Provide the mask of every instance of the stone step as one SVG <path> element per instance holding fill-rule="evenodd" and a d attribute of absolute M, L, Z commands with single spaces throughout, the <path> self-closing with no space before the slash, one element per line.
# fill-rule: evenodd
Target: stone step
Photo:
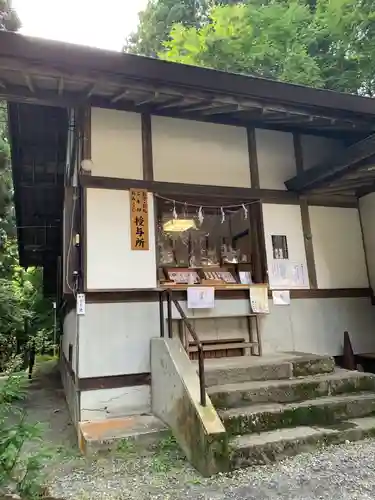
<path fill-rule="evenodd" d="M 223 358 L 209 359 L 205 360 L 205 375 L 207 387 L 251 381 L 289 379 L 293 377 L 299 377 L 332 372 L 335 367 L 334 359 L 328 356 L 308 355 L 297 353 L 281 353 L 276 355 L 260 357 L 256 356 L 247 356 Z"/>
<path fill-rule="evenodd" d="M 92 455 L 100 451 L 108 451 L 115 450 L 120 446 L 131 446 L 136 445 L 138 454 L 145 451 L 156 444 L 170 434 L 168 428 L 161 420 L 152 415 L 130 415 L 132 416 L 112 418 L 96 421 L 84 421 L 78 423 L 79 446 L 82 453 L 86 455 Z"/>
<path fill-rule="evenodd" d="M 375 413 L 375 393 L 361 393 L 341 396 L 325 397 L 289 404 L 276 404 L 278 403 L 253 405 L 246 407 L 226 410 L 219 412 L 229 435 L 242 435 L 254 432 L 268 431 L 282 428 L 302 426 L 331 425 L 346 419 L 368 416 Z"/>
<path fill-rule="evenodd" d="M 370 437 L 375 436 L 375 417 L 363 417 L 365 418 L 351 419 L 341 423 L 334 427 L 310 427 L 304 426 L 279 430 L 275 430 L 256 434 L 240 436 L 232 439 L 230 442 L 230 465 L 232 469 L 236 469 L 255 465 L 264 464 L 303 452 L 311 451 L 316 446 L 330 444 L 337 444 L 349 441 L 355 441 Z"/>
<path fill-rule="evenodd" d="M 212 402 L 216 408 L 224 408 L 224 409 L 247 406 L 251 403 L 266 403 L 270 402 L 279 403 L 291 403 L 320 397 L 368 391 L 375 391 L 375 376 L 371 374 L 367 374 L 359 372 L 336 369 L 333 373 L 314 375 L 306 377 L 283 380 L 246 382 L 217 386 L 213 386 L 208 389 L 208 393 Z"/>

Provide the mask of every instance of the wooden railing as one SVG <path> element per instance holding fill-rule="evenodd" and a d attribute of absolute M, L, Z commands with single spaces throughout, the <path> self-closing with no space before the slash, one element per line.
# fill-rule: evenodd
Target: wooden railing
<path fill-rule="evenodd" d="M 198 336 L 196 331 L 189 321 L 178 300 L 173 297 L 173 291 L 168 289 L 160 291 L 159 301 L 160 313 L 160 333 L 161 337 L 165 337 L 164 299 L 167 299 L 167 321 L 168 337 L 172 338 L 173 334 L 172 315 L 172 303 L 173 303 L 185 325 L 192 337 L 198 350 L 198 372 L 200 387 L 200 401 L 202 406 L 206 406 L 205 376 L 204 367 L 204 353 L 202 344 Z"/>

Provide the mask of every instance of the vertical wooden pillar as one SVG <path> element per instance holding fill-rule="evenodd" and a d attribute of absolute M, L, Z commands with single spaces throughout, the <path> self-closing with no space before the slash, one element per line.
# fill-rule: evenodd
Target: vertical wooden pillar
<path fill-rule="evenodd" d="M 147 113 L 142 113 L 141 121 L 142 135 L 142 147 L 143 169 L 143 180 L 147 180 L 150 181 L 154 180 L 153 165 L 152 137 L 151 115 Z"/>
<path fill-rule="evenodd" d="M 259 202 L 250 205 L 249 216 L 252 251 L 254 280 L 257 282 L 264 282 L 268 281 L 267 275 L 267 271 L 265 239 L 262 207 L 262 203 L 259 199 Z M 260 189 L 260 179 L 259 174 L 257 150 L 255 130 L 254 128 L 247 128 L 247 135 L 251 188 Z"/>
<path fill-rule="evenodd" d="M 300 197 L 300 203 L 301 217 L 304 240 L 307 268 L 310 286 L 310 288 L 315 289 L 317 288 L 317 279 L 313 245 L 310 219 L 308 202 L 306 198 Z M 302 147 L 300 134 L 294 133 L 293 136 L 295 160 L 296 166 L 297 174 L 303 172 L 304 168 Z"/>

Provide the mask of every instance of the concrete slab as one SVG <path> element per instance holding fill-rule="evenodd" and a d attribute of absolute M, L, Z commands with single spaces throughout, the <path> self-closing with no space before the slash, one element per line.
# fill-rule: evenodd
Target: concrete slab
<path fill-rule="evenodd" d="M 312 426 L 302 426 L 294 428 L 281 429 L 236 437 L 230 441 L 230 446 L 232 450 L 231 459 L 231 467 L 233 469 L 267 463 L 300 453 L 310 451 L 317 446 L 331 444 L 337 444 L 349 441 L 355 441 L 375 436 L 375 417 L 363 417 L 342 422 L 342 424 L 334 427 Z"/>
<path fill-rule="evenodd" d="M 328 429 L 305 426 L 300 427 L 274 430 L 250 435 L 239 436 L 231 440 L 231 445 L 238 450 L 249 447 L 256 446 L 264 446 L 262 445 L 289 441 L 294 441 L 300 439 L 306 440 L 310 437 L 321 437 L 330 434 L 338 433 L 339 431 L 332 429 Z"/>
<path fill-rule="evenodd" d="M 215 407 L 220 408 L 229 408 L 246 406 L 252 404 L 272 402 L 281 403 L 295 402 L 324 396 L 335 395 L 365 391 L 375 391 L 375 376 L 371 374 L 367 374 L 360 372 L 337 369 L 334 372 L 326 374 L 311 375 L 303 378 L 296 378 L 285 380 L 253 381 L 231 384 L 212 386 L 207 391 Z"/>
<path fill-rule="evenodd" d="M 375 413 L 375 393 L 363 393 L 319 398 L 290 404 L 280 404 L 274 403 L 254 405 L 241 408 L 236 408 L 220 412 L 228 432 L 232 435 L 245 434 L 255 432 L 269 431 L 282 428 L 302 426 L 329 426 L 351 418 L 361 418 Z"/>
<path fill-rule="evenodd" d="M 101 450 L 110 450 L 116 447 L 119 442 L 123 440 L 135 440 L 140 447 L 147 447 L 154 444 L 167 434 L 169 428 L 160 420 L 152 415 L 135 415 L 121 418 L 106 419 L 99 421 L 93 421 L 79 422 L 79 445 L 82 452 L 88 454 Z"/>
<path fill-rule="evenodd" d="M 246 356 L 226 358 L 214 358 L 205 360 L 206 386 L 220 385 L 233 383 L 237 383 L 254 380 L 278 380 L 311 375 L 316 374 L 333 372 L 335 365 L 333 358 L 326 356 L 321 356 L 312 354 L 298 353 L 278 353 L 272 355 L 259 357 L 257 356 Z"/>

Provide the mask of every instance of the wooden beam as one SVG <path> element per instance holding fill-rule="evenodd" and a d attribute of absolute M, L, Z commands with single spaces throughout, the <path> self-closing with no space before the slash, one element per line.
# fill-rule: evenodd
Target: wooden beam
<path fill-rule="evenodd" d="M 325 183 L 335 175 L 340 176 L 354 168 L 359 163 L 375 154 L 375 133 L 365 139 L 347 148 L 342 152 L 338 154 L 332 162 L 327 162 L 321 165 L 308 169 L 286 182 L 286 188 L 297 191 L 306 191 Z"/>
<path fill-rule="evenodd" d="M 33 83 L 33 81 L 30 75 L 26 74 L 24 75 L 26 83 L 30 91 L 30 92 L 35 93 L 35 87 Z"/>
<path fill-rule="evenodd" d="M 251 187 L 258 189 L 260 188 L 260 184 L 258 163 L 258 159 L 257 150 L 255 130 L 254 128 L 247 128 L 247 143 L 248 147 L 249 163 L 251 183 Z"/>
<path fill-rule="evenodd" d="M 138 106 L 142 106 L 144 105 L 152 102 L 159 97 L 160 94 L 158 92 L 154 92 L 153 94 L 146 98 L 140 101 L 138 101 L 134 104 L 138 107 Z"/>
<path fill-rule="evenodd" d="M 79 378 L 77 381 L 78 391 L 86 391 L 104 389 L 110 389 L 148 385 L 152 384 L 151 383 L 151 374 L 148 372 L 145 373 L 129 374 L 106 376 L 101 377 Z"/>
<path fill-rule="evenodd" d="M 150 114 L 143 113 L 141 118 L 142 132 L 142 147 L 143 169 L 143 179 L 147 181 L 153 181 L 154 177 L 153 168 L 153 162 L 152 139 L 152 127 L 151 118 Z"/>
<path fill-rule="evenodd" d="M 312 236 L 310 219 L 308 203 L 306 199 L 302 199 L 300 203 L 301 217 L 305 248 L 307 267 L 310 286 L 312 289 L 316 289 L 318 287 L 313 245 L 313 238 Z"/>
<path fill-rule="evenodd" d="M 92 155 L 91 148 L 91 135 L 92 131 L 91 124 L 91 108 L 88 104 L 83 110 L 82 115 L 83 124 L 82 122 L 83 136 L 83 159 L 91 159 Z"/>
<path fill-rule="evenodd" d="M 373 184 L 374 180 L 366 180 L 368 181 L 356 180 L 358 181 L 339 182 L 335 185 L 319 188 L 314 191 L 323 194 L 327 195 L 331 194 L 335 194 L 346 191 L 351 191 L 355 192 L 355 190 L 365 186 Z"/>
<path fill-rule="evenodd" d="M 303 152 L 301 139 L 301 135 L 298 133 L 293 133 L 293 137 L 294 151 L 296 167 L 297 174 L 298 174 L 302 173 L 304 169 Z"/>
<path fill-rule="evenodd" d="M 59 78 L 58 85 L 58 95 L 61 96 L 63 95 L 64 87 L 64 78 L 60 77 L 62 78 Z"/>
<path fill-rule="evenodd" d="M 309 280 L 310 288 L 315 289 L 318 287 L 315 261 L 310 219 L 309 208 L 307 199 L 301 199 L 300 202 L 301 219 L 303 234 L 307 268 Z M 303 173 L 304 169 L 304 162 L 301 138 L 300 134 L 293 134 L 294 154 L 297 173 Z"/>
<path fill-rule="evenodd" d="M 126 89 L 115 95 L 111 98 L 110 102 L 113 104 L 121 100 L 125 97 L 130 94 L 130 90 L 128 89 Z"/>
<path fill-rule="evenodd" d="M 182 109 L 181 112 L 185 113 L 190 112 L 196 112 L 208 110 L 213 109 L 213 103 L 211 102 L 205 102 L 203 101 L 202 103 L 198 105 L 194 105 L 191 107 L 187 107 Z"/>
<path fill-rule="evenodd" d="M 225 105 L 214 107 L 205 111 L 203 111 L 203 115 L 207 115 L 205 116 L 216 114 L 220 114 L 233 113 L 245 110 L 246 109 L 237 104 L 228 104 L 226 105 Z"/>
<path fill-rule="evenodd" d="M 87 89 L 86 92 L 86 98 L 90 98 L 93 94 L 97 86 L 97 83 L 89 84 Z"/>

